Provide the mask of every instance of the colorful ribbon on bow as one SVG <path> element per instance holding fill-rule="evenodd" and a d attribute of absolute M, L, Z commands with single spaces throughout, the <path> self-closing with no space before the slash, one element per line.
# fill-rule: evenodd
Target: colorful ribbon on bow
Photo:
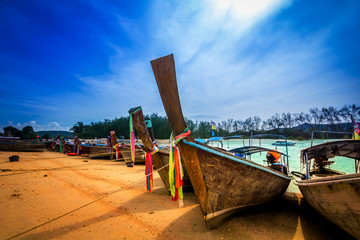
<path fill-rule="evenodd" d="M 190 130 L 187 127 L 184 131 L 174 138 L 172 132 L 171 134 L 170 139 L 170 143 L 169 166 L 169 179 L 171 195 L 173 201 L 175 201 L 179 200 L 179 206 L 182 207 L 183 205 L 183 193 L 182 189 L 183 181 L 182 182 L 183 175 L 183 171 L 181 163 L 180 151 L 176 145 L 179 141 L 185 138 L 191 134 Z"/>
<path fill-rule="evenodd" d="M 116 158 L 118 161 L 119 157 L 119 146 L 120 146 L 117 140 L 117 138 L 115 134 L 115 131 L 111 131 L 110 133 L 112 142 L 113 143 L 113 147 L 112 147 L 116 152 Z"/>
<path fill-rule="evenodd" d="M 153 170 L 152 155 L 159 151 L 158 150 L 158 149 L 154 144 L 153 147 L 151 151 L 147 152 L 146 153 L 145 171 L 146 178 L 147 188 L 148 191 L 152 192 L 153 186 Z"/>

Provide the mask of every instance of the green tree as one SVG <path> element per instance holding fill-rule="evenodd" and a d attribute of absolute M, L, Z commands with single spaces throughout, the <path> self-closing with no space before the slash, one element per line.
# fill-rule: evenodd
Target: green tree
<path fill-rule="evenodd" d="M 71 126 L 70 131 L 72 131 L 76 134 L 82 133 L 84 129 L 84 123 L 82 122 L 77 122 L 77 124 L 75 124 L 72 128 Z"/>
<path fill-rule="evenodd" d="M 32 126 L 26 126 L 22 129 L 23 135 L 23 137 L 26 139 L 36 139 L 36 135 L 37 136 L 34 131 Z"/>
<path fill-rule="evenodd" d="M 19 138 L 23 139 L 23 132 L 14 127 L 10 126 L 4 128 L 4 135 L 9 137 L 13 136 L 14 137 L 21 137 Z"/>
<path fill-rule="evenodd" d="M 43 135 L 42 138 L 42 139 L 46 139 L 46 140 L 50 139 L 50 135 L 47 133 Z"/>

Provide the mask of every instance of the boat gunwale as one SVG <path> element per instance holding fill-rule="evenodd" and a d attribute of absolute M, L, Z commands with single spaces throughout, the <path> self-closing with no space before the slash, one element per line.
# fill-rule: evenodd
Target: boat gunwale
<path fill-rule="evenodd" d="M 209 148 L 208 146 L 206 147 L 202 145 L 195 143 L 196 142 L 186 141 L 184 138 L 183 142 L 188 145 L 198 148 L 216 155 L 227 158 L 227 159 L 235 161 L 246 165 L 252 167 L 256 168 L 260 170 L 265 171 L 283 178 L 287 180 L 292 180 L 293 178 L 291 177 L 271 169 L 265 167 L 259 164 L 246 160 L 238 159 L 237 157 Z"/>
<path fill-rule="evenodd" d="M 299 186 L 315 185 L 316 183 L 316 185 L 325 184 L 323 185 L 332 184 L 340 184 L 341 182 L 350 181 L 359 181 L 360 179 L 360 173 L 353 173 L 355 174 L 350 174 L 338 175 L 334 176 L 322 177 L 314 178 L 306 180 L 295 180 L 294 183 Z"/>

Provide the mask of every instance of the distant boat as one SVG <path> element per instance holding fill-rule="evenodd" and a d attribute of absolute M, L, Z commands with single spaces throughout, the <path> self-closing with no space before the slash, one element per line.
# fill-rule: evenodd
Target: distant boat
<path fill-rule="evenodd" d="M 243 146 L 245 146 L 245 139 L 243 135 L 231 135 L 233 136 L 228 136 L 224 137 L 216 136 L 212 137 L 205 141 L 200 141 L 197 139 L 194 140 L 201 143 L 208 144 L 218 143 L 220 144 L 219 148 L 224 148 L 224 141 L 232 139 L 238 139 L 236 140 L 242 139 L 243 141 Z"/>
<path fill-rule="evenodd" d="M 293 175 L 301 178 L 295 182 L 306 200 L 312 207 L 325 217 L 356 238 L 360 240 L 360 148 L 360 140 L 343 140 L 320 144 L 301 150 L 300 160 L 305 167 L 305 173 L 296 172 L 292 172 Z M 335 157 L 338 156 L 354 159 L 355 163 L 355 174 L 346 174 L 329 168 L 335 161 L 328 160 Z M 345 161 L 348 159 L 340 158 L 339 161 Z"/>
<path fill-rule="evenodd" d="M 108 148 L 109 147 L 99 146 L 95 144 L 86 144 L 82 143 L 81 146 L 81 153 L 84 155 L 88 156 L 101 153 L 106 153 L 110 152 L 110 149 Z M 73 143 L 66 143 L 65 148 L 66 148 L 66 152 L 70 152 L 69 153 L 73 152 Z"/>
<path fill-rule="evenodd" d="M 263 160 L 269 168 L 279 171 L 288 175 L 289 169 L 288 151 L 286 147 L 286 153 L 283 153 L 277 150 L 261 147 L 260 138 L 277 137 L 281 137 L 286 139 L 283 135 L 265 134 L 256 135 L 251 136 L 249 144 L 253 142 L 253 138 L 258 138 L 260 146 L 245 146 L 245 137 L 242 135 L 236 135 L 224 137 L 213 137 L 208 139 L 206 143 L 213 143 L 217 142 L 220 143 L 220 149 L 233 153 L 237 156 L 243 159 L 247 159 L 251 161 L 251 155 L 258 153 L 266 152 L 266 160 Z M 232 139 L 243 140 L 243 146 L 228 150 L 224 149 L 223 146 L 225 141 Z"/>
<path fill-rule="evenodd" d="M 41 152 L 47 149 L 50 149 L 52 142 L 34 142 L 16 141 L 18 142 L 13 141 L 5 142 L 6 141 L 1 141 L 0 144 L 0 151 L 6 151 L 25 152 Z"/>
<path fill-rule="evenodd" d="M 133 162 L 131 154 L 131 150 L 130 145 L 126 144 L 122 141 L 119 142 L 117 137 L 114 131 L 110 131 L 111 139 L 111 144 L 112 150 L 116 151 L 116 148 L 119 152 L 119 159 L 120 157 L 120 153 L 122 156 L 122 160 L 124 160 L 128 168 L 129 167 L 133 167 L 133 164 L 144 164 L 145 162 L 144 152 L 142 150 L 140 146 L 135 146 L 135 157 L 134 162 Z"/>
<path fill-rule="evenodd" d="M 198 138 L 194 140 L 200 143 L 206 144 L 208 141 L 208 140 L 200 138 Z"/>
<path fill-rule="evenodd" d="M 297 143 L 293 142 L 289 142 L 282 140 L 278 140 L 280 141 L 277 141 L 273 143 L 272 144 L 272 145 L 279 146 L 293 146 Z"/>
<path fill-rule="evenodd" d="M 243 159 L 225 151 L 196 142 L 191 135 L 179 141 L 177 144 L 180 150 L 180 154 L 187 170 L 192 184 L 199 201 L 205 222 L 208 228 L 214 228 L 223 224 L 227 218 L 241 210 L 264 203 L 268 202 L 282 195 L 285 191 L 290 183 L 291 177 L 287 175 L 256 163 Z M 174 59 L 172 54 L 152 61 L 151 62 L 152 67 L 162 100 L 174 136 L 178 136 L 185 131 L 187 127 L 182 113 L 177 84 Z"/>
<path fill-rule="evenodd" d="M 266 152 L 266 160 L 264 160 L 264 161 L 268 167 L 275 170 L 285 174 L 287 175 L 289 173 L 288 160 L 288 155 L 281 152 L 277 150 L 261 147 L 255 146 L 244 146 L 242 147 L 241 147 L 229 150 L 227 151 L 234 153 L 238 156 L 244 159 L 248 159 L 248 156 L 250 156 L 253 154 L 259 153 Z"/>
<path fill-rule="evenodd" d="M 148 152 L 153 151 L 155 144 L 156 140 L 150 136 L 153 136 L 152 129 L 147 128 L 141 107 L 130 108 L 129 113 L 133 114 L 132 115 L 133 125 L 136 129 L 143 144 L 143 151 Z M 169 172 L 169 151 L 167 150 L 159 149 L 156 153 L 152 155 L 153 162 L 154 166 L 154 169 L 158 170 L 159 175 L 165 186 L 170 196 Z M 193 190 L 189 177 L 186 171 L 184 171 L 183 184 L 183 191 L 189 191 Z"/>

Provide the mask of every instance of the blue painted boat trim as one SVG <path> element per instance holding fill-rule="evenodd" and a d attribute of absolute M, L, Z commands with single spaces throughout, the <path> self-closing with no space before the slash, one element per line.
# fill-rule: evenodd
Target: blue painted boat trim
<path fill-rule="evenodd" d="M 260 165 L 255 164 L 250 162 L 239 159 L 235 157 L 231 156 L 228 155 L 203 146 L 196 143 L 187 141 L 183 139 L 183 142 L 186 144 L 200 149 L 211 153 L 219 156 L 224 157 L 229 159 L 246 165 L 265 171 L 283 178 L 289 180 L 293 179 L 292 178 L 283 174 L 277 172 L 269 169 Z"/>

